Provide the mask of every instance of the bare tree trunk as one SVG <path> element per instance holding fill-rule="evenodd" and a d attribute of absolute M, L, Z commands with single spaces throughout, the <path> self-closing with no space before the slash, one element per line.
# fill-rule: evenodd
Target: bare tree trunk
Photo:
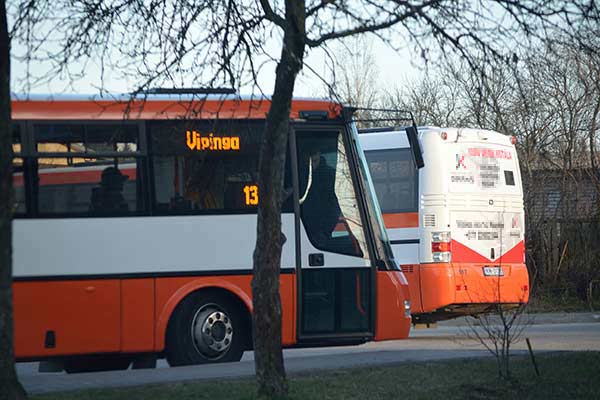
<path fill-rule="evenodd" d="M 285 240 L 281 231 L 281 207 L 286 150 L 289 128 L 289 116 L 295 81 L 298 73 L 301 69 L 304 51 L 304 33 L 305 12 L 304 1 L 286 0 L 286 24 L 281 59 L 276 70 L 276 82 L 260 152 L 259 173 L 259 190 L 260 200 L 258 209 L 257 240 L 254 255 L 254 274 L 252 284 L 254 310 L 253 315 L 253 333 L 256 374 L 259 397 L 268 398 L 287 396 L 288 391 L 281 346 L 281 305 L 279 287 L 280 266 L 282 245 Z"/>
<path fill-rule="evenodd" d="M 7 25 L 6 5 L 4 0 L 0 0 L 0 399 L 25 399 L 26 395 L 16 376 L 14 357 L 13 334 L 12 285 L 12 221 L 13 196 L 12 175 L 12 138 L 10 126 L 10 46 Z"/>
<path fill-rule="evenodd" d="M 597 128 L 596 123 L 598 116 L 600 113 L 600 98 L 597 98 L 592 112 L 591 119 L 591 124 L 589 134 L 590 158 L 590 164 L 592 168 L 594 175 L 596 172 L 596 153 L 595 149 L 596 133 Z"/>

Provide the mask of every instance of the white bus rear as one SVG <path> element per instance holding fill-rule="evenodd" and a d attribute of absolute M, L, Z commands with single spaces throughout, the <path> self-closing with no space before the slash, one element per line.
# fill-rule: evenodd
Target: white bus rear
<path fill-rule="evenodd" d="M 361 135 L 361 143 L 367 159 L 396 259 L 401 265 L 409 282 L 415 322 L 429 322 L 488 311 L 492 305 L 500 303 L 510 306 L 528 301 L 529 286 L 524 257 L 524 219 L 522 187 L 514 138 L 487 130 L 424 127 L 419 129 L 419 139 L 425 163 L 425 167 L 417 171 L 412 160 L 411 150 L 404 130 L 371 130 Z"/>

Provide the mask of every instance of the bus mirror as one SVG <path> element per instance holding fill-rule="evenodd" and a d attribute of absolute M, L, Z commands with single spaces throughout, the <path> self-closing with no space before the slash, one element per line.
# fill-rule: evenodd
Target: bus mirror
<path fill-rule="evenodd" d="M 406 127 L 406 131 L 409 142 L 412 152 L 413 157 L 413 161 L 417 169 L 424 167 L 424 162 L 420 145 L 418 139 L 417 130 L 415 126 Z"/>

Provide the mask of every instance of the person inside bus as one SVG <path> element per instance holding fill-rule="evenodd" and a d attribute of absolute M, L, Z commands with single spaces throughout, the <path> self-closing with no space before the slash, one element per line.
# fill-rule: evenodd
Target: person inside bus
<path fill-rule="evenodd" d="M 101 176 L 100 186 L 92 189 L 90 211 L 97 214 L 115 214 L 126 213 L 128 210 L 128 205 L 123 195 L 124 184 L 128 178 L 125 174 L 124 176 L 119 169 L 111 166 L 104 169 Z"/>
<path fill-rule="evenodd" d="M 190 206 L 195 210 L 200 210 L 223 209 L 222 199 L 214 195 L 214 190 L 218 185 L 219 180 L 217 175 L 222 175 L 220 168 L 221 164 L 219 158 L 197 157 L 191 157 L 185 159 L 184 178 L 185 179 L 183 198 L 192 205 Z"/>
<path fill-rule="evenodd" d="M 320 150 L 316 149 L 310 153 L 307 158 L 307 165 L 303 166 L 300 173 L 306 176 L 300 178 L 300 201 L 303 220 L 311 240 L 318 246 L 327 246 L 332 237 L 332 234 L 340 218 L 341 211 L 335 189 L 336 169 L 328 165 L 326 158 L 321 154 Z"/>

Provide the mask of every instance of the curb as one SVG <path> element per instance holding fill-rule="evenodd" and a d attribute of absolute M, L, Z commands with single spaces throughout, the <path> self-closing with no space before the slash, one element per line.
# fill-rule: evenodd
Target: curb
<path fill-rule="evenodd" d="M 524 314 L 524 318 L 531 318 L 531 323 L 534 325 L 549 324 L 583 323 L 600 323 L 600 313 L 596 312 L 580 312 L 576 313 L 540 313 Z M 468 325 L 467 319 L 468 317 L 461 317 L 455 319 L 439 322 L 437 326 L 463 326 Z"/>

